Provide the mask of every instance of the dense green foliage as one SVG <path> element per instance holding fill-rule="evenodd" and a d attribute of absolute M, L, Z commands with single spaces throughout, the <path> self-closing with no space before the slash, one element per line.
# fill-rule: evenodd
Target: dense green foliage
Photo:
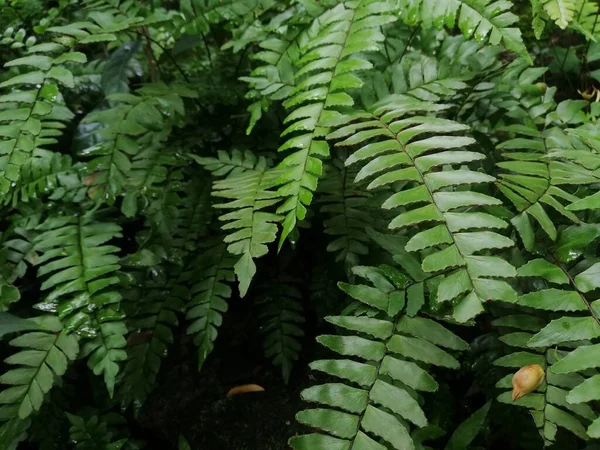
<path fill-rule="evenodd" d="M 220 329 L 233 302 L 252 302 L 253 320 L 267 359 L 289 384 L 314 328 L 328 332 L 316 338 L 326 356 L 309 363 L 317 381 L 301 394 L 310 405 L 296 416 L 308 431 L 289 440 L 295 450 L 379 450 L 492 448 L 495 439 L 507 439 L 513 448 L 595 449 L 600 443 L 600 141 L 600 29 L 597 3 L 585 0 L 553 0 L 514 4 L 505 0 L 195 0 L 138 2 L 131 0 L 0 0 L 0 346 L 0 450 L 26 445 L 44 449 L 136 449 L 144 444 L 127 429 L 156 387 L 172 346 L 196 348 L 194 365 L 200 373 L 218 344 Z M 513 373 L 528 364 L 540 364 L 547 376 L 535 391 L 513 402 L 510 391 Z M 511 437 L 497 438 L 502 427 L 514 427 Z"/>

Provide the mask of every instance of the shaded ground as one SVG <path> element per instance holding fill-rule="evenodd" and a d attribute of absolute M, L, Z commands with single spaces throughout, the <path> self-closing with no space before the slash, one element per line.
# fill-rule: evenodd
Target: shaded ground
<path fill-rule="evenodd" d="M 165 377 L 147 402 L 139 418 L 140 431 L 151 449 L 175 449 L 180 433 L 184 435 L 194 450 L 282 450 L 288 448 L 287 440 L 295 434 L 303 432 L 301 426 L 294 419 L 295 414 L 304 407 L 299 392 L 312 384 L 307 365 L 309 360 L 299 362 L 288 387 L 277 370 L 263 357 L 260 336 L 252 335 L 252 327 L 245 318 L 252 316 L 242 308 L 238 310 L 234 307 L 227 315 L 219 336 L 215 350 L 199 374 L 193 363 L 181 363 L 181 361 L 195 361 L 192 355 L 172 353 L 165 363 Z M 259 384 L 265 388 L 265 392 L 240 395 L 227 399 L 226 394 L 234 386 L 251 383 Z M 311 343 L 311 337 L 307 339 L 307 346 L 312 347 Z M 309 357 L 315 357 L 311 347 Z M 176 346 L 182 349 L 190 346 Z M 170 362 L 177 364 L 169 367 Z"/>

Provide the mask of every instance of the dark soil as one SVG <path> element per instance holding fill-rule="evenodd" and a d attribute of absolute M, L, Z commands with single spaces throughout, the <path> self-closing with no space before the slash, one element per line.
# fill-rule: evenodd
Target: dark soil
<path fill-rule="evenodd" d="M 292 436 L 306 431 L 294 419 L 295 414 L 304 407 L 299 392 L 314 383 L 307 367 L 309 361 L 299 361 L 288 386 L 284 383 L 279 370 L 271 365 L 263 356 L 260 337 L 253 333 L 254 326 L 246 318 L 252 316 L 246 307 L 237 304 L 226 314 L 226 321 L 221 329 L 215 350 L 199 373 L 194 363 L 181 363 L 169 367 L 170 362 L 193 361 L 195 356 L 172 353 L 163 365 L 165 375 L 158 388 L 148 400 L 139 418 L 139 437 L 147 441 L 150 449 L 176 449 L 180 434 L 185 436 L 193 450 L 281 450 L 289 448 L 286 441 Z M 235 386 L 252 383 L 264 387 L 265 392 L 242 394 L 227 399 L 227 392 Z M 314 336 L 308 336 L 306 345 L 310 351 L 305 353 L 314 359 Z M 181 344 L 178 348 L 186 350 L 194 346 Z"/>

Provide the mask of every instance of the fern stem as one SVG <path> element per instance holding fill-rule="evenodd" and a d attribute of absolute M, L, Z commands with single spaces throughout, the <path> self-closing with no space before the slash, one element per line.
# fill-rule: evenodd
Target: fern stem
<path fill-rule="evenodd" d="M 397 59 L 396 63 L 400 63 L 408 51 L 408 49 L 418 30 L 420 30 L 421 24 L 418 24 L 411 33 L 404 49 L 402 53 L 398 59 Z M 387 52 L 387 48 L 386 46 L 386 50 Z M 386 42 L 388 41 L 383 41 Z"/>
<path fill-rule="evenodd" d="M 600 318 L 596 314 L 593 309 L 591 305 L 584 295 L 577 286 L 574 279 L 567 269 L 563 265 L 554 253 L 550 253 L 551 257 L 555 263 L 563 272 L 567 276 L 572 287 L 578 294 L 586 306 L 587 309 L 598 325 L 600 325 Z"/>
<path fill-rule="evenodd" d="M 156 59 L 152 50 L 148 30 L 146 26 L 142 26 L 141 29 L 144 36 L 146 40 L 146 45 L 145 50 L 150 72 L 151 81 L 154 83 L 158 81 L 158 65 Z"/>
<path fill-rule="evenodd" d="M 430 188 L 425 181 L 425 176 L 417 164 L 414 157 L 407 151 L 405 145 L 398 138 L 397 141 L 400 145 L 405 153 L 411 161 L 412 167 L 414 167 L 420 178 L 420 184 L 426 188 L 429 196 L 432 200 L 434 197 L 434 193 Z M 446 229 L 446 231 L 452 240 L 452 244 L 456 249 L 463 261 L 465 261 L 465 257 L 458 246 L 453 233 L 448 226 L 447 222 L 444 220 L 443 225 Z M 468 276 L 473 290 L 478 298 L 480 297 L 476 289 L 473 281 L 476 277 L 472 276 L 467 265 L 465 263 L 464 269 Z M 375 118 L 391 133 L 395 136 L 397 135 L 389 127 L 379 116 Z M 432 203 L 440 214 L 439 207 L 433 200 Z M 486 299 L 479 299 L 481 300 L 488 300 Z"/>

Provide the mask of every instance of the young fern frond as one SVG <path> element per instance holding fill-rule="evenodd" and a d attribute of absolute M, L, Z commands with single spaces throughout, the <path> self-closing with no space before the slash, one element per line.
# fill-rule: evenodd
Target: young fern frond
<path fill-rule="evenodd" d="M 276 212 L 285 215 L 279 247 L 295 227 L 298 220 L 304 220 L 322 171 L 322 162 L 320 158 L 329 156 L 329 147 L 324 138 L 328 130 L 322 124 L 337 114 L 332 108 L 342 106 L 352 106 L 355 102 L 345 91 L 363 86 L 361 81 L 353 72 L 372 68 L 372 64 L 366 60 L 351 57 L 361 52 L 377 51 L 384 36 L 378 28 L 397 19 L 392 15 L 393 5 L 384 2 L 376 3 L 362 0 L 338 5 L 316 19 L 317 29 L 301 47 L 302 56 L 298 62 L 300 67 L 295 76 L 297 83 L 292 96 L 283 103 L 286 108 L 295 108 L 284 121 L 288 126 L 282 135 L 295 134 L 280 147 L 278 151 L 294 150 L 293 154 L 286 157 L 277 167 L 283 171 L 279 178 L 277 195 L 286 199 Z"/>
<path fill-rule="evenodd" d="M 373 286 L 340 284 L 341 288 L 353 298 L 378 311 L 376 317 L 360 316 L 334 316 L 326 318 L 345 334 L 320 336 L 316 339 L 326 347 L 345 358 L 321 360 L 311 363 L 311 368 L 337 378 L 340 382 L 322 384 L 304 390 L 301 395 L 304 400 L 325 406 L 306 410 L 297 414 L 297 420 L 306 425 L 324 431 L 291 438 L 290 445 L 296 450 L 308 450 L 328 448 L 344 450 L 359 448 L 382 450 L 389 447 L 399 450 L 416 449 L 410 433 L 410 426 L 425 427 L 428 421 L 421 407 L 422 398 L 417 391 L 434 392 L 439 387 L 427 369 L 432 365 L 453 369 L 459 368 L 459 363 L 449 351 L 459 351 L 468 348 L 467 343 L 433 320 L 422 317 L 409 317 L 405 312 L 406 290 L 413 284 L 397 271 L 391 278 L 382 275 L 372 279 Z"/>
<path fill-rule="evenodd" d="M 302 347 L 301 340 L 305 334 L 301 326 L 305 321 L 302 303 L 302 295 L 294 279 L 281 276 L 276 280 L 266 283 L 261 287 L 257 303 L 260 308 L 259 318 L 261 331 L 264 335 L 263 346 L 266 357 L 272 360 L 274 366 L 280 367 L 283 379 L 288 384 L 294 362 L 299 359 L 299 353 Z"/>
<path fill-rule="evenodd" d="M 0 393 L 0 421 L 10 421 L 0 428 L 0 441 L 10 442 L 18 437 L 17 435 L 10 436 L 11 429 L 9 426 L 11 421 L 23 421 L 39 410 L 43 404 L 45 395 L 51 390 L 56 380 L 61 378 L 67 370 L 69 362 L 77 358 L 79 350 L 77 337 L 72 334 L 68 334 L 58 319 L 52 316 L 41 316 L 28 322 L 24 329 L 31 330 L 13 339 L 9 344 L 20 350 L 6 358 L 3 363 L 14 367 L 9 369 L 0 377 L 0 381 L 5 387 Z M 4 431 L 8 433 L 8 439 L 5 438 Z"/>
<path fill-rule="evenodd" d="M 322 204 L 320 211 L 326 218 L 323 223 L 324 233 L 334 237 L 327 247 L 327 251 L 336 252 L 336 261 L 343 262 L 344 267 L 348 270 L 359 263 L 359 257 L 368 254 L 368 243 L 370 239 L 366 233 L 366 228 L 373 225 L 373 218 L 369 213 L 369 202 L 373 200 L 373 195 L 354 183 L 357 171 L 351 168 L 345 167 L 342 159 L 335 158 L 330 165 L 325 168 L 325 176 L 319 186 L 317 203 Z"/>
<path fill-rule="evenodd" d="M 452 302 L 454 319 L 462 323 L 470 320 L 483 311 L 482 303 L 489 300 L 514 300 L 517 295 L 508 283 L 497 278 L 513 278 L 516 270 L 503 259 L 481 253 L 489 249 L 503 249 L 515 245 L 510 239 L 496 232 L 507 227 L 506 222 L 486 212 L 479 212 L 475 208 L 502 204 L 500 200 L 479 192 L 453 189 L 460 186 L 493 182 L 494 178 L 484 173 L 464 168 L 454 170 L 449 168 L 458 164 L 462 165 L 484 159 L 485 155 L 462 149 L 475 143 L 474 139 L 454 134 L 468 130 L 467 126 L 448 120 L 430 116 L 411 115 L 445 110 L 446 106 L 405 98 L 391 97 L 390 101 L 376 105 L 373 113 L 360 113 L 340 117 L 335 120 L 338 129 L 329 135 L 330 139 L 344 139 L 335 146 L 363 145 L 346 160 L 346 165 L 363 164 L 354 181 L 372 179 L 367 190 L 395 185 L 403 186 L 385 201 L 381 208 L 401 211 L 389 224 L 391 230 L 418 227 L 421 231 L 412 235 L 406 246 L 408 252 L 423 252 L 422 267 L 425 272 L 445 275 L 437 291 L 436 303 Z M 445 165 L 447 170 L 438 170 Z"/>
<path fill-rule="evenodd" d="M 201 255 L 193 262 L 190 278 L 196 281 L 191 290 L 191 298 L 187 306 L 186 319 L 190 322 L 186 333 L 194 336 L 194 343 L 198 348 L 198 369 L 201 370 L 207 358 L 212 351 L 218 334 L 218 329 L 222 323 L 222 316 L 228 309 L 227 300 L 232 296 L 232 290 L 228 283 L 234 281 L 233 266 L 235 262 L 234 258 L 227 252 L 226 245 L 219 243 L 209 243 Z"/>

